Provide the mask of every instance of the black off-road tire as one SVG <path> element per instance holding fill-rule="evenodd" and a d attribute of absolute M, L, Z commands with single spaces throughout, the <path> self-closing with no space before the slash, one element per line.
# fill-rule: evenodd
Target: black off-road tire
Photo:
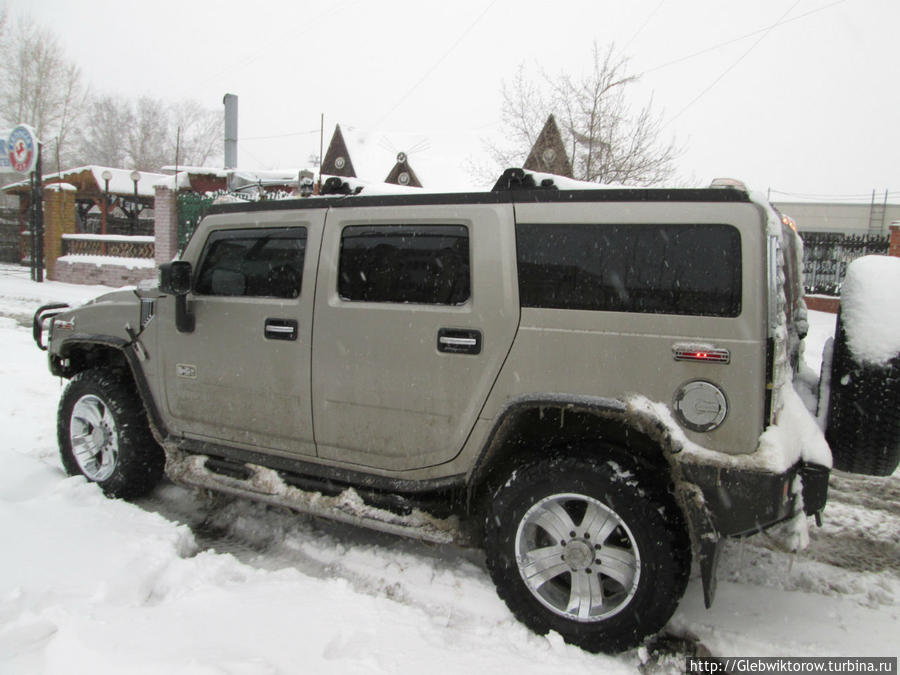
<path fill-rule="evenodd" d="M 96 368 L 81 372 L 71 379 L 61 397 L 58 410 L 58 439 L 62 464 L 69 475 L 82 475 L 99 485 L 108 497 L 135 499 L 152 491 L 162 478 L 165 464 L 164 452 L 152 435 L 139 395 L 129 377 L 104 368 Z"/>
<path fill-rule="evenodd" d="M 485 519 L 485 548 L 488 568 L 499 593 L 515 616 L 540 635 L 555 630 L 568 642 L 593 652 L 616 652 L 636 646 L 663 627 L 674 612 L 686 586 L 690 572 L 691 554 L 687 525 L 671 493 L 654 477 L 624 456 L 611 459 L 576 456 L 560 456 L 552 459 L 538 460 L 516 469 L 507 482 L 496 490 Z M 561 506 L 570 518 L 564 526 L 553 524 Z M 552 562 L 555 566 L 546 582 L 536 570 Z M 598 514 L 613 519 L 601 527 L 587 523 Z M 595 605 L 597 587 L 603 591 L 609 606 Z M 585 568 L 574 568 L 585 562 L 585 553 L 593 547 Z M 582 600 L 578 609 L 572 604 L 575 597 Z M 631 556 L 630 564 L 617 564 Z M 608 571 L 625 579 L 608 577 Z M 568 571 L 558 572 L 560 566 L 568 566 Z M 627 569 L 636 571 L 628 580 Z M 529 583 L 524 577 L 533 574 Z"/>
<path fill-rule="evenodd" d="M 848 472 L 878 476 L 890 476 L 900 463 L 900 354 L 884 365 L 861 364 L 850 351 L 842 318 L 839 313 L 835 332 L 827 422 L 825 435 L 833 454 L 834 468 Z"/>

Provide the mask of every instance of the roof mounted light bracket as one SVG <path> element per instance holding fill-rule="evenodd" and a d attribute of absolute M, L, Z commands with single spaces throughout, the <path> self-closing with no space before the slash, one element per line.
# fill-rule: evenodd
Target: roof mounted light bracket
<path fill-rule="evenodd" d="M 505 170 L 492 189 L 492 192 L 497 192 L 521 190 L 533 190 L 537 189 L 550 190 L 558 190 L 552 178 L 545 178 L 538 184 L 535 182 L 534 175 L 521 168 L 510 168 Z"/>

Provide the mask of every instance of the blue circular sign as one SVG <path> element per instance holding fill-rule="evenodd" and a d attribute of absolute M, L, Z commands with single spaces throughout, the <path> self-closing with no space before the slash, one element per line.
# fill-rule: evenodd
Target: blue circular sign
<path fill-rule="evenodd" d="M 7 141 L 7 148 L 11 166 L 16 171 L 22 173 L 29 173 L 33 171 L 37 160 L 38 150 L 38 141 L 32 128 L 26 125 L 19 125 L 12 130 Z"/>

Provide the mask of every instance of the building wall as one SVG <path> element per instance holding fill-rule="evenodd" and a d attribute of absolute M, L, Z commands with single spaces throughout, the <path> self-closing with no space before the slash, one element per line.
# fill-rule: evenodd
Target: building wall
<path fill-rule="evenodd" d="M 869 224 L 871 205 L 867 203 L 863 204 L 814 203 L 810 202 L 774 202 L 775 206 L 783 213 L 794 219 L 800 231 L 841 233 L 858 235 L 863 234 L 889 234 L 889 227 L 892 222 L 900 220 L 900 204 L 888 204 L 885 210 L 884 227 L 870 232 Z"/>

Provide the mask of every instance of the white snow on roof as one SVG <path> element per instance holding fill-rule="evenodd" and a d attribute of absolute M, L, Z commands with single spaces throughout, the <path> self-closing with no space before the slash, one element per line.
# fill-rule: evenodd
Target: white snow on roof
<path fill-rule="evenodd" d="M 900 257 L 874 256 L 860 257 L 849 264 L 842 290 L 841 299 L 842 320 L 846 331 L 849 350 L 862 362 L 877 365 L 885 364 L 900 353 L 900 272 Z"/>
<path fill-rule="evenodd" d="M 163 176 L 154 182 L 154 187 L 163 187 L 171 190 L 192 189 L 191 176 L 213 176 L 219 178 L 226 179 L 229 187 L 238 188 L 251 185 L 294 184 L 298 182 L 299 172 L 303 169 L 297 168 L 273 169 L 260 170 L 245 168 L 227 169 L 208 167 L 183 167 L 179 166 L 177 175 Z M 175 166 L 166 166 L 163 170 L 175 170 Z"/>
<path fill-rule="evenodd" d="M 57 173 L 43 174 L 42 178 L 45 184 L 63 182 L 68 178 L 76 176 L 87 171 L 91 172 L 96 183 L 101 191 L 106 190 L 106 182 L 103 177 L 103 173 L 108 171 L 111 176 L 108 188 L 111 194 L 134 195 L 135 184 L 131 179 L 132 170 L 106 167 L 93 165 L 87 165 L 65 170 Z M 154 197 L 154 183 L 165 176 L 161 174 L 138 171 L 139 177 L 137 184 L 137 191 L 139 196 L 146 197 Z M 14 187 L 28 186 L 29 181 L 21 181 L 4 187 L 4 191 Z"/>
<path fill-rule="evenodd" d="M 154 183 L 153 188 L 166 188 L 173 191 L 184 189 L 191 189 L 190 174 L 180 170 L 177 174 L 169 176 L 163 176 Z"/>
<path fill-rule="evenodd" d="M 228 169 L 214 167 L 192 166 L 181 166 L 170 165 L 163 166 L 161 170 L 166 173 L 174 174 L 184 172 L 191 174 L 206 175 L 211 175 L 224 178 L 227 177 Z"/>
<path fill-rule="evenodd" d="M 93 173 L 94 177 L 101 189 L 105 189 L 105 181 L 101 175 L 108 170 L 112 176 L 109 182 L 109 192 L 124 194 L 134 194 L 135 184 L 131 178 L 132 171 L 124 169 L 117 169 L 93 166 L 89 167 Z M 163 174 L 147 172 L 138 172 L 137 191 L 140 196 L 152 197 L 155 193 L 153 188 L 154 184 Z"/>

